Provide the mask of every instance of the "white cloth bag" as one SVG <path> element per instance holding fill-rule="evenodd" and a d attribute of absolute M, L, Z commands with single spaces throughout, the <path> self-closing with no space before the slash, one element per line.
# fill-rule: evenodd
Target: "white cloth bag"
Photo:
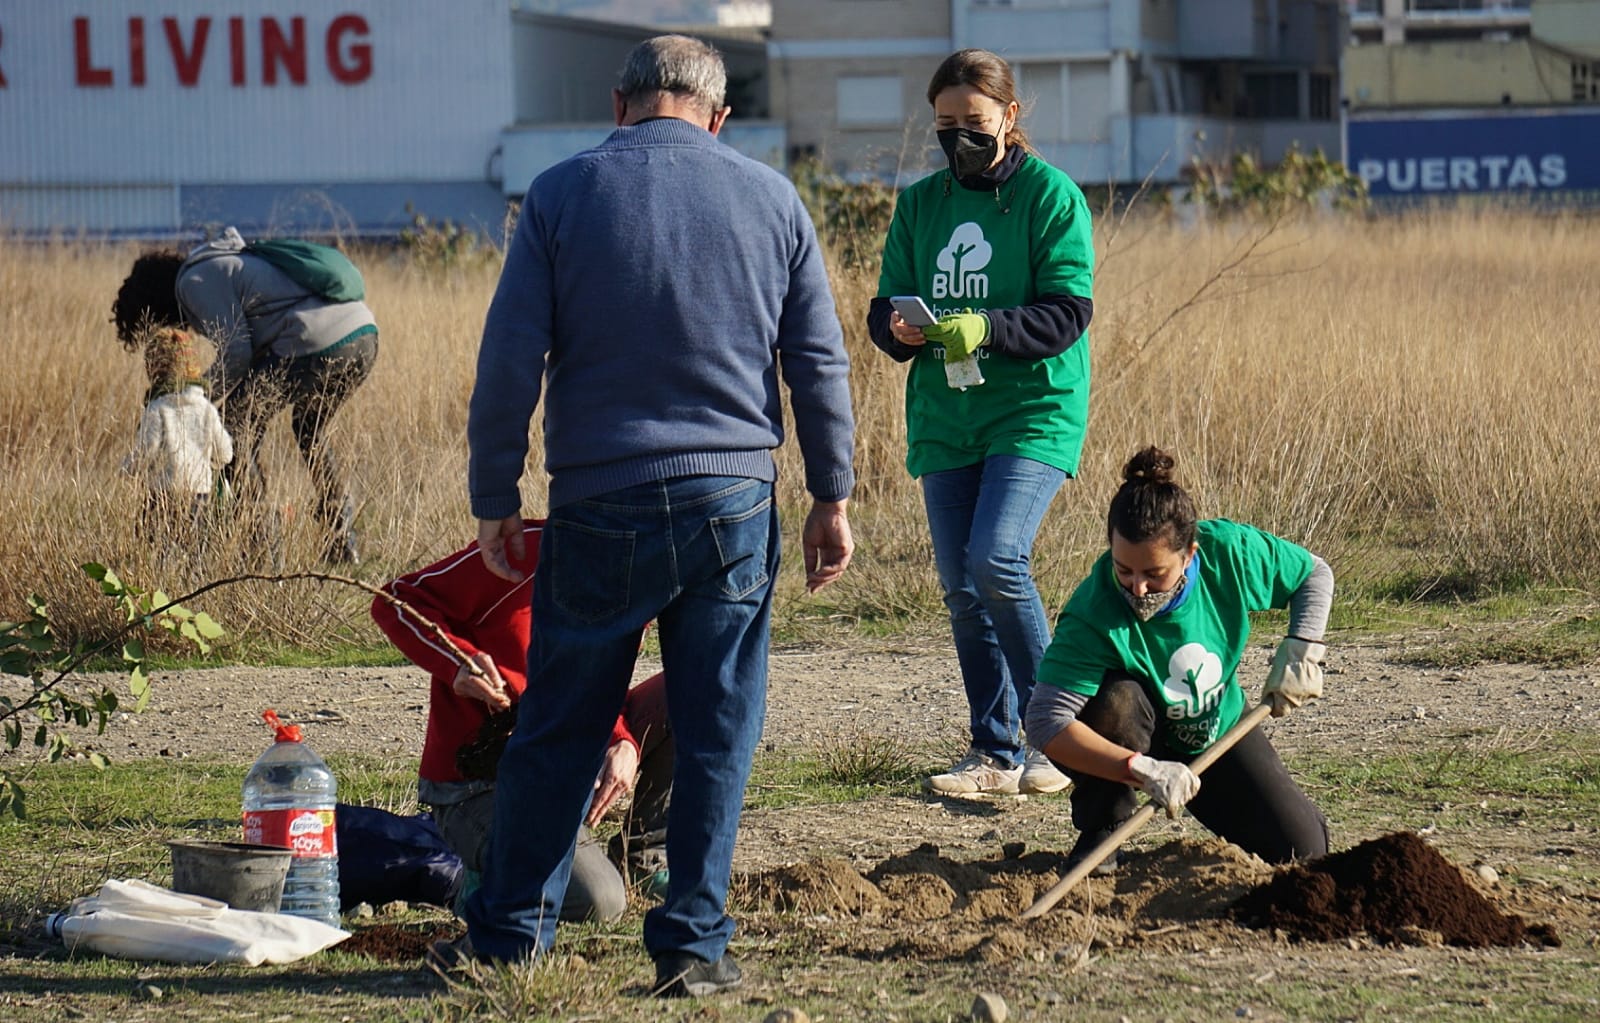
<path fill-rule="evenodd" d="M 237 910 L 220 901 L 172 891 L 140 880 L 106 880 L 98 894 L 76 900 L 63 912 L 51 915 L 46 925 L 50 935 L 60 937 L 70 951 L 82 947 L 115 957 L 183 963 L 241 963 L 249 965 L 290 963 L 348 939 L 349 932 L 304 917 Z"/>

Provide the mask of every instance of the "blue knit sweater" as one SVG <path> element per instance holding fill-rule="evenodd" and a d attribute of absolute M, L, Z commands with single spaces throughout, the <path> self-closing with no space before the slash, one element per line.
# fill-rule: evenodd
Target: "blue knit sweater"
<path fill-rule="evenodd" d="M 546 380 L 544 420 L 551 507 L 648 481 L 684 475 L 735 475 L 773 481 L 772 452 L 784 439 L 779 374 L 789 392 L 809 491 L 817 500 L 842 500 L 853 488 L 853 423 L 842 334 L 811 220 L 787 178 L 721 144 L 706 130 L 680 119 L 656 119 L 616 130 L 603 144 L 558 164 L 535 179 L 528 192 L 485 325 L 468 420 L 471 511 L 480 519 L 499 519 L 519 513 L 518 483 L 527 456 L 530 420 Z"/>

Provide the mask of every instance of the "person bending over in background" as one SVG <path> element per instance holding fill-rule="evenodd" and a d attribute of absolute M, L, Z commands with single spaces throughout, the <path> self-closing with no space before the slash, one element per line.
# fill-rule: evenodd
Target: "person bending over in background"
<path fill-rule="evenodd" d="M 138 535 L 153 539 L 163 539 L 191 549 L 206 540 L 203 519 L 217 485 L 219 472 L 233 459 L 233 445 L 217 410 L 207 397 L 201 377 L 197 337 L 179 328 L 167 327 L 150 331 L 144 342 L 144 359 L 149 386 L 134 448 L 123 462 L 124 470 L 142 478 L 148 489 L 144 514 L 139 521 Z"/>
<path fill-rule="evenodd" d="M 1186 766 L 1239 720 L 1246 699 L 1236 675 L 1250 636 L 1250 612 L 1288 607 L 1288 635 L 1279 645 L 1261 695 L 1277 717 L 1322 693 L 1323 636 L 1331 605 L 1334 577 L 1326 562 L 1297 545 L 1248 525 L 1221 519 L 1197 520 L 1193 501 L 1173 479 L 1174 458 L 1152 446 L 1137 453 L 1124 467 L 1124 482 L 1111 502 L 1107 525 L 1108 547 L 1066 603 L 1043 661 L 1028 715 L 1028 733 L 1073 777 L 1072 818 L 1081 834 L 1068 859 L 1080 861 L 1136 810 L 1135 789 L 1142 789 L 1173 817 L 1185 805 L 1210 831 L 1271 863 L 1322 856 L 1328 851 L 1327 821 L 1290 776 L 1266 736 L 1253 729 L 1215 762 L 1202 781 Z M 1112 856 L 1096 870 L 1109 873 L 1118 865 Z"/>
<path fill-rule="evenodd" d="M 136 350 L 150 327 L 188 327 L 208 337 L 218 352 L 204 379 L 210 393 L 222 407 L 224 424 L 243 454 L 225 473 L 238 499 L 259 500 L 264 482 L 257 453 L 267 423 L 286 407 L 291 409 L 292 432 L 317 490 L 316 516 L 326 535 L 325 559 L 338 564 L 359 561 L 353 530 L 354 506 L 327 442 L 326 429 L 337 411 L 369 374 L 378 354 L 377 326 L 369 307 L 361 300 L 336 301 L 322 296 L 266 258 L 248 250 L 241 236 L 231 226 L 216 240 L 193 249 L 186 257 L 174 251 L 149 251 L 137 257 L 112 306 L 118 338 L 128 350 Z"/>
<path fill-rule="evenodd" d="M 936 563 L 969 706 L 970 750 L 950 771 L 927 778 L 926 787 L 940 794 L 1051 792 L 1067 787 L 1067 779 L 1041 754 L 1025 746 L 1022 725 L 1037 667 L 1049 640 L 1049 620 L 1030 571 L 1031 548 L 1050 503 L 1066 478 L 1076 472 L 1087 419 L 1090 360 L 1086 331 L 1092 315 L 1092 237 L 1088 206 L 1074 181 L 1029 151 L 1010 67 L 989 51 L 968 49 L 949 56 L 936 71 L 926 91 L 949 167 L 910 186 L 899 197 L 885 242 L 879 287 L 867 317 L 869 336 L 890 357 L 911 364 L 906 384 L 907 468 L 921 482 Z M 891 309 L 890 297 L 921 295 L 938 318 L 936 326 L 913 327 Z M 947 381 L 946 364 L 972 360 L 981 365 L 984 382 L 962 388 Z"/>
<path fill-rule="evenodd" d="M 481 874 L 493 811 L 494 771 L 500 745 L 488 740 L 524 691 L 531 622 L 529 592 L 544 523 L 525 519 L 522 531 L 524 555 L 512 561 L 524 577 L 519 583 L 502 579 L 487 570 L 476 543 L 431 565 L 391 581 L 383 589 L 437 627 L 475 663 L 477 673 L 462 664 L 432 632 L 383 597 L 374 597 L 370 615 L 400 651 L 431 675 L 429 710 L 419 774 L 419 801 L 430 806 L 439 831 L 469 871 L 460 898 L 469 897 Z M 674 751 L 666 710 L 664 677 L 659 673 L 630 689 L 614 725 L 584 827 L 580 830 L 569 886 L 559 912 L 561 920 L 616 920 L 626 909 L 626 884 L 589 831 L 621 796 L 634 792 L 620 836 L 621 863 L 656 894 L 666 884 L 664 847 Z M 510 722 L 505 720 L 500 739 L 509 734 Z"/>

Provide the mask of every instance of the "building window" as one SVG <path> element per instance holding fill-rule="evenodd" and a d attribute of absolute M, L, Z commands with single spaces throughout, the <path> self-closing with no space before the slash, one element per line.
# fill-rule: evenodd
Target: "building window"
<path fill-rule="evenodd" d="M 1030 137 L 1038 143 L 1055 143 L 1066 139 L 1065 109 L 1063 102 L 1063 65 L 1059 63 L 1022 63 L 1018 65 L 1019 72 L 1017 87 L 1023 102 L 1023 123 Z"/>
<path fill-rule="evenodd" d="M 1600 102 L 1600 63 L 1574 62 L 1571 66 L 1571 97 L 1574 102 Z"/>
<path fill-rule="evenodd" d="M 1244 100 L 1237 115 L 1249 119 L 1296 119 L 1299 115 L 1298 76 L 1295 72 L 1265 72 L 1244 74 Z"/>
<path fill-rule="evenodd" d="M 1067 65 L 1067 140 L 1071 142 L 1086 142 L 1104 143 L 1110 141 L 1110 115 L 1112 100 L 1109 64 L 1092 62 L 1075 62 Z"/>
<path fill-rule="evenodd" d="M 840 76 L 836 81 L 837 123 L 843 127 L 863 127 L 900 126 L 904 121 L 902 79 L 897 75 L 876 75 L 872 76 Z"/>
<path fill-rule="evenodd" d="M 1313 120 L 1332 120 L 1334 116 L 1334 92 L 1332 75 L 1323 73 L 1312 73 L 1309 77 L 1309 117 Z"/>

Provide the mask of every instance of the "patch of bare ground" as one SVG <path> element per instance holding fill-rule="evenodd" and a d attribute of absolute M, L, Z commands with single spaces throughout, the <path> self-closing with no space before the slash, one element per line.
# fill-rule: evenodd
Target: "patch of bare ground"
<path fill-rule="evenodd" d="M 78 733 L 82 746 L 116 757 L 145 756 L 253 758 L 271 739 L 258 714 L 267 707 L 304 726 L 308 741 L 321 752 L 415 756 L 420 749 L 426 713 L 427 677 L 415 668 L 225 668 L 154 672 L 151 703 L 144 715 L 117 714 L 106 736 Z M 1600 667 L 1545 669 L 1523 665 L 1490 664 L 1458 669 L 1430 669 L 1396 663 L 1397 644 L 1371 643 L 1332 646 L 1324 698 L 1304 711 L 1263 726 L 1285 752 L 1338 750 L 1352 754 L 1410 747 L 1469 729 L 1600 731 Z M 959 739 L 967 716 L 956 660 L 947 640 L 916 643 L 857 641 L 841 645 L 779 648 L 772 653 L 765 744 L 770 752 L 798 752 L 851 735 L 892 735 L 916 742 Z M 1259 644 L 1246 659 L 1247 686 L 1264 676 L 1273 648 Z M 22 692 L 23 680 L 0 680 L 0 693 Z M 660 669 L 656 662 L 640 662 L 640 677 Z M 91 676 L 87 682 L 100 683 L 112 676 Z"/>
<path fill-rule="evenodd" d="M 753 789 L 736 849 L 733 909 L 740 926 L 733 948 L 750 976 L 743 997 L 757 1018 L 772 1004 L 830 1005 L 861 1018 L 944 1019 L 950 990 L 1004 990 L 1018 1019 L 1366 1018 L 1366 1008 L 1330 1014 L 1314 993 L 1363 992 L 1354 1002 L 1441 1018 L 1481 1018 L 1507 1005 L 1545 1007 L 1516 1018 L 1580 1019 L 1600 1016 L 1594 983 L 1571 983 L 1600 965 L 1600 834 L 1591 820 L 1530 809 L 1515 792 L 1467 809 L 1440 804 L 1421 789 L 1401 792 L 1359 820 L 1331 819 L 1336 851 L 1393 832 L 1417 832 L 1491 908 L 1559 934 L 1562 947 L 1454 948 L 1417 927 L 1400 946 L 1364 930 L 1331 940 L 1299 940 L 1280 928 L 1248 929 L 1228 914 L 1236 899 L 1275 876 L 1272 868 L 1211 837 L 1193 821 L 1155 820 L 1131 840 L 1115 877 L 1088 879 L 1043 918 L 1022 923 L 1019 913 L 1055 882 L 1075 837 L 1064 796 L 940 800 L 904 784 L 849 803 L 784 807 L 778 793 Z M 1467 748 L 1481 756 L 1550 734 L 1600 734 L 1600 670 L 1503 665 L 1434 670 L 1399 663 L 1397 643 L 1336 645 L 1322 700 L 1265 727 L 1287 762 L 1431 755 Z M 80 738 L 113 757 L 157 756 L 251 761 L 269 741 L 258 712 L 268 706 L 305 726 L 307 741 L 321 753 L 415 758 L 422 739 L 428 680 L 412 668 L 235 668 L 157 673 L 147 714 L 117 717 L 106 736 Z M 890 737 L 926 749 L 960 750 L 966 712 L 956 661 L 946 643 L 858 642 L 774 650 L 763 758 L 805 757 L 860 736 Z M 383 952 L 405 961 L 422 945 L 420 932 L 369 938 L 396 944 Z M 1271 649 L 1255 647 L 1245 677 L 1263 677 Z M 1215 1013 L 1201 1017 L 1190 1009 L 1216 992 Z M 1473 869 L 1483 863 L 1499 868 L 1495 881 Z"/>

